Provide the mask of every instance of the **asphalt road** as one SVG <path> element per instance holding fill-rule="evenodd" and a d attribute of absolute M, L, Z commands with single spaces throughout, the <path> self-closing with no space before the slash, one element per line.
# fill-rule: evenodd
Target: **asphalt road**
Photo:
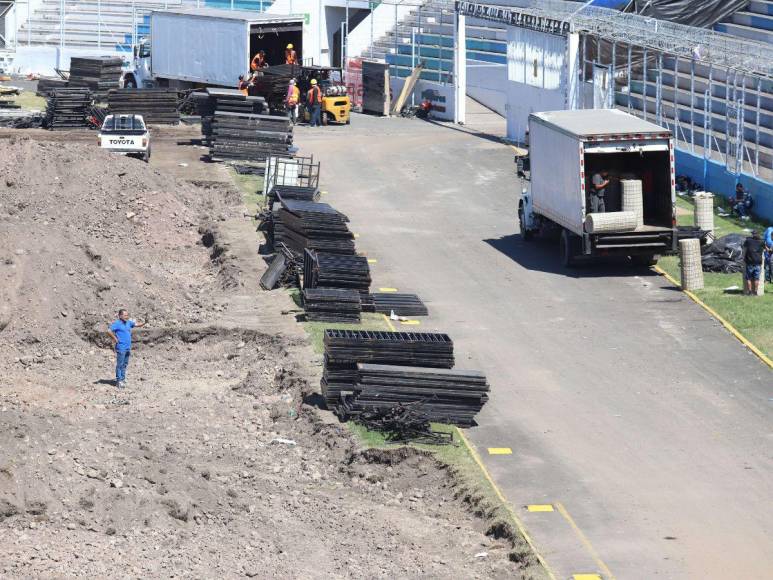
<path fill-rule="evenodd" d="M 386 286 L 419 293 L 429 304 L 431 317 L 412 329 L 447 331 L 455 341 L 458 367 L 485 370 L 492 386 L 491 399 L 469 434 L 494 478 L 524 523 L 556 578 L 595 572 L 606 578 L 771 579 L 773 572 L 773 464 L 770 451 L 773 410 L 773 374 L 706 313 L 654 272 L 613 261 L 569 272 L 559 265 L 557 242 L 523 242 L 517 232 L 516 202 L 520 185 L 515 177 L 512 151 L 492 137 L 414 120 L 356 116 L 350 127 L 298 128 L 295 141 L 322 163 L 323 199 L 349 215 L 361 249 L 373 259 L 374 288 Z M 553 511 L 529 512 L 526 504 L 551 504 Z M 511 455 L 488 455 L 490 447 L 513 449 Z"/>

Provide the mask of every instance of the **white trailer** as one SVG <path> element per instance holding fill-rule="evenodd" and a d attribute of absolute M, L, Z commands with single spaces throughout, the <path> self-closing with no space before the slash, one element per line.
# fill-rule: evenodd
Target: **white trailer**
<path fill-rule="evenodd" d="M 285 46 L 292 43 L 299 59 L 303 56 L 303 17 L 203 8 L 155 11 L 150 16 L 150 39 L 143 42 L 135 48 L 133 69 L 124 75 L 124 87 L 170 86 L 184 88 L 207 86 L 235 87 L 239 76 L 249 73 L 251 59 L 260 50 L 265 51 L 268 65 L 284 64 Z"/>
<path fill-rule="evenodd" d="M 560 237 L 562 262 L 571 266 L 580 256 L 619 255 L 630 256 L 636 263 L 655 264 L 659 256 L 677 251 L 677 237 L 675 203 L 674 147 L 672 135 L 669 130 L 624 112 L 613 109 L 586 109 L 535 113 L 529 116 L 529 189 L 524 190 L 518 207 L 521 236 L 527 240 L 535 233 L 557 233 Z M 592 232 L 585 224 L 591 205 L 592 175 L 608 170 L 611 182 L 607 190 L 605 212 L 621 212 L 620 179 L 640 180 L 642 186 L 643 223 L 616 231 Z"/>

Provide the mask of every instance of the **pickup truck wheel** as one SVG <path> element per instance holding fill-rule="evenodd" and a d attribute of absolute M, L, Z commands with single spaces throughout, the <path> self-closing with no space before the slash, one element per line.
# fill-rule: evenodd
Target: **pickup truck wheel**
<path fill-rule="evenodd" d="M 630 257 L 633 263 L 638 266 L 644 266 L 649 267 L 657 265 L 659 259 L 659 255 L 635 255 Z"/>
<path fill-rule="evenodd" d="M 564 229 L 561 234 L 560 241 L 560 250 L 561 262 L 564 267 L 571 268 L 576 266 L 575 244 L 572 243 L 572 236 L 568 231 Z"/>
<path fill-rule="evenodd" d="M 151 151 L 149 147 L 145 154 L 143 154 L 142 159 L 144 162 L 148 163 L 151 155 Z"/>
<path fill-rule="evenodd" d="M 533 239 L 533 231 L 527 229 L 525 223 L 525 217 L 523 209 L 519 209 L 518 213 L 519 217 L 519 224 L 520 232 L 522 240 L 529 241 Z"/>

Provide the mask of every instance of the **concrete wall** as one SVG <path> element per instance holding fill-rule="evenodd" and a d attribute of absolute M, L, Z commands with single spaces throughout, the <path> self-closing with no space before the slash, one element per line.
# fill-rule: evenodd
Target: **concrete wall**
<path fill-rule="evenodd" d="M 706 160 L 701 156 L 677 149 L 675 157 L 677 175 L 686 175 L 704 186 L 704 189 L 726 199 L 734 194 L 737 177 L 727 171 L 724 165 L 710 160 Z M 747 175 L 742 175 L 740 181 L 751 194 L 754 201 L 752 212 L 755 216 L 773 224 L 773 184 Z"/>
<path fill-rule="evenodd" d="M 12 72 L 24 75 L 31 73 L 56 77 L 55 68 L 69 70 L 71 56 L 94 56 L 96 51 L 92 49 L 78 49 L 66 48 L 62 50 L 57 46 L 18 46 L 12 66 Z M 125 59 L 130 58 L 129 54 L 102 49 L 99 54 L 120 56 Z"/>
<path fill-rule="evenodd" d="M 416 84 L 413 93 L 416 106 L 426 98 L 430 98 L 435 108 L 430 113 L 431 118 L 442 120 L 453 121 L 454 111 L 454 99 L 455 89 L 453 85 L 445 84 L 424 80 L 419 80 Z M 390 80 L 390 86 L 392 90 L 393 99 L 397 99 L 404 84 L 406 79 L 402 78 L 392 77 Z M 409 96 L 406 104 L 410 105 L 411 101 Z"/>
<path fill-rule="evenodd" d="M 507 113 L 507 93 L 508 89 L 507 66 L 468 59 L 466 72 L 467 88 L 467 95 L 504 117 Z"/>

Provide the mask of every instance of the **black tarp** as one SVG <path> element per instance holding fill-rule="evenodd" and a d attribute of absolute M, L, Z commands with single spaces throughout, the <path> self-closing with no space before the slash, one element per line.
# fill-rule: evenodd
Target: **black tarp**
<path fill-rule="evenodd" d="M 708 28 L 730 16 L 749 5 L 749 0 L 633 0 L 633 12 L 658 19 L 696 27 Z"/>

